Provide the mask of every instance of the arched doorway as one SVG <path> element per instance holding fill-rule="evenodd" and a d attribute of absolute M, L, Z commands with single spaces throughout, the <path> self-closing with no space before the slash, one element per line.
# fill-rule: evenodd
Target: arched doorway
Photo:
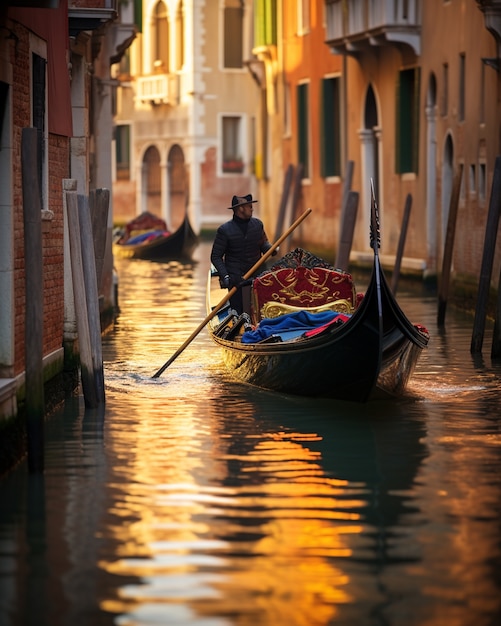
<path fill-rule="evenodd" d="M 427 264 L 430 272 L 436 273 L 437 269 L 437 221 L 436 200 L 437 182 L 436 177 L 437 147 L 436 143 L 437 89 L 435 76 L 432 72 L 429 79 L 425 111 L 427 123 L 426 136 L 426 152 L 427 156 L 426 167 L 426 190 Z"/>
<path fill-rule="evenodd" d="M 188 201 L 187 184 L 187 175 L 183 150 L 177 143 L 170 148 L 168 155 L 168 182 L 169 196 L 170 218 L 170 227 L 174 228 L 180 225 L 184 218 L 187 208 Z"/>
<path fill-rule="evenodd" d="M 161 205 L 161 179 L 160 156 L 158 149 L 154 146 L 150 146 L 146 151 L 143 158 L 142 181 L 143 200 L 142 205 L 143 209 L 158 216 L 162 216 Z"/>
<path fill-rule="evenodd" d="M 441 230 L 440 253 L 442 259 L 447 228 L 450 201 L 452 192 L 454 172 L 454 148 L 452 138 L 450 134 L 447 134 L 445 141 L 443 154 L 442 177 L 441 211 Z"/>
<path fill-rule="evenodd" d="M 363 217 L 362 222 L 364 230 L 363 237 L 367 243 L 365 247 L 369 248 L 369 235 L 371 192 L 371 178 L 374 182 L 374 189 L 377 203 L 381 195 L 380 183 L 379 160 L 379 144 L 381 132 L 379 125 L 376 98 L 372 85 L 368 85 L 364 106 L 363 130 L 360 133 L 362 156 L 361 154 L 362 197 L 360 205 L 363 213 Z"/>

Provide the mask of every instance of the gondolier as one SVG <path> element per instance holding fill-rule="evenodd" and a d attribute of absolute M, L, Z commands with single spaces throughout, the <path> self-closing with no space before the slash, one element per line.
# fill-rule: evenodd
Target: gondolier
<path fill-rule="evenodd" d="M 246 327 L 244 315 L 237 315 L 226 306 L 214 305 L 212 300 L 219 298 L 215 275 L 209 271 L 207 291 L 207 306 L 209 330 L 212 339 L 222 350 L 224 362 L 236 380 L 281 393 L 363 402 L 381 395 L 385 397 L 403 395 L 418 359 L 429 340 L 429 333 L 424 326 L 412 323 L 400 308 L 385 277 L 379 258 L 379 212 L 372 192 L 371 208 L 370 245 L 374 252 L 371 278 L 365 293 L 358 293 L 351 276 L 305 250 L 297 247 L 252 281 L 252 306 L 250 328 Z"/>
<path fill-rule="evenodd" d="M 253 200 L 252 194 L 242 196 L 233 196 L 231 207 L 227 208 L 234 211 L 232 219 L 220 226 L 216 233 L 211 254 L 211 261 L 219 274 L 221 287 L 228 289 L 240 285 L 245 274 L 271 246 L 264 229 L 262 221 L 257 218 L 253 217 L 253 205 L 258 200 Z M 237 290 L 230 301 L 230 306 L 240 314 L 249 308 L 247 292 L 249 288 L 244 287 Z"/>

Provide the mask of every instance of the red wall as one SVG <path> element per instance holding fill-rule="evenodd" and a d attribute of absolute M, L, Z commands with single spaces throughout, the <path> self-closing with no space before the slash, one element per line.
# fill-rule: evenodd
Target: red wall
<path fill-rule="evenodd" d="M 49 178 L 48 201 L 48 209 L 53 212 L 53 219 L 43 222 L 42 246 L 43 250 L 43 354 L 47 355 L 63 346 L 64 296 L 63 197 L 62 180 L 70 177 L 69 164 L 69 138 L 63 135 L 48 134 L 48 174 Z M 19 23 L 13 23 L 13 30 L 18 39 L 11 46 L 11 61 L 13 70 L 12 95 L 13 129 L 13 145 L 12 168 L 14 219 L 14 279 L 15 301 L 15 352 L 14 375 L 20 374 L 24 370 L 25 302 L 25 267 L 23 213 L 21 166 L 21 143 L 22 129 L 31 125 L 30 110 L 29 31 Z"/>

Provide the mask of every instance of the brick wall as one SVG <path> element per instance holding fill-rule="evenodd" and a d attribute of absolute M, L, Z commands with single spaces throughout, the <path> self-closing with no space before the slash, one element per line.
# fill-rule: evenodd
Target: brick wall
<path fill-rule="evenodd" d="M 47 208 L 53 213 L 52 220 L 43 221 L 42 249 L 43 257 L 43 352 L 44 356 L 63 346 L 64 293 L 63 201 L 62 188 L 62 178 L 70 178 L 69 163 L 69 139 L 62 136 L 48 135 L 48 204 Z M 15 301 L 15 359 L 14 370 L 16 375 L 24 371 L 25 349 L 24 341 L 25 331 L 25 263 L 21 152 L 22 129 L 31 126 L 30 69 L 30 60 L 29 37 L 27 30 L 18 23 L 14 23 L 14 30 L 18 39 L 15 45 L 11 45 L 11 61 L 13 69 L 12 100 L 13 122 L 13 153 L 12 164 L 14 220 L 14 279 Z"/>
<path fill-rule="evenodd" d="M 49 207 L 53 214 L 53 220 L 44 228 L 43 241 L 43 248 L 44 306 L 44 354 L 51 352 L 61 347 L 63 342 L 64 302 L 64 244 L 63 239 L 64 227 L 62 180 L 70 177 L 68 165 L 69 161 L 69 139 L 63 136 L 49 135 Z"/>

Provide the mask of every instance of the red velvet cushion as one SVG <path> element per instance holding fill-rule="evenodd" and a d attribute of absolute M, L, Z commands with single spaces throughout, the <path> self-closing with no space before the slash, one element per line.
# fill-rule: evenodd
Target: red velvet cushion
<path fill-rule="evenodd" d="M 355 287 L 350 274 L 320 267 L 310 268 L 301 266 L 294 269 L 290 268 L 284 268 L 269 272 L 255 279 L 253 283 L 254 317 L 259 318 L 259 311 L 266 302 L 278 302 L 289 305 L 306 308 L 317 307 L 337 300 L 344 299 L 348 300 L 352 306 L 356 306 L 356 296 Z"/>

